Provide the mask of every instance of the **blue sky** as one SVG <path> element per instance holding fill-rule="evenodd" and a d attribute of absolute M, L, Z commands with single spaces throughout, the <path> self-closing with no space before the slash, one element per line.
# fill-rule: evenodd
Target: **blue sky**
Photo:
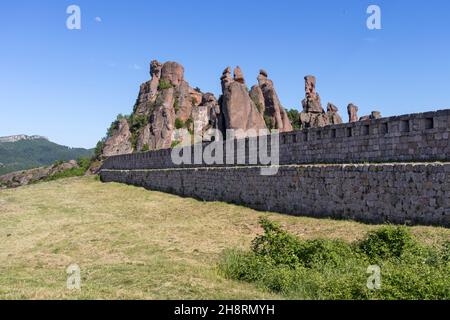
<path fill-rule="evenodd" d="M 194 87 L 220 94 L 220 74 L 226 66 L 241 65 L 249 86 L 255 83 L 259 68 L 265 68 L 274 82 L 283 105 L 287 108 L 299 108 L 304 95 L 304 75 L 312 74 L 318 77 L 317 89 L 325 106 L 328 101 L 335 103 L 340 109 L 342 117 L 347 120 L 346 107 L 349 102 L 358 104 L 361 116 L 377 109 L 386 116 L 446 108 L 450 107 L 450 0 L 411 1 L 407 0 L 342 0 L 290 1 L 258 0 L 199 1 L 191 0 L 152 1 L 96 0 L 17 0 L 0 3 L 0 136 L 23 133 L 45 135 L 55 142 L 75 147 L 93 147 L 118 113 L 130 113 L 141 83 L 149 79 L 148 65 L 151 59 L 178 61 L 184 65 L 186 80 Z M 73 3 L 81 7 L 82 30 L 66 29 L 66 8 Z M 379 5 L 382 11 L 382 30 L 367 30 L 367 7 L 371 4 Z"/>

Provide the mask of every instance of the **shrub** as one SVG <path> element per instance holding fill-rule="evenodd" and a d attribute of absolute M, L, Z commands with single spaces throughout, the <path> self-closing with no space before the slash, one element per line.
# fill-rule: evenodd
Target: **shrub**
<path fill-rule="evenodd" d="M 89 168 L 91 163 L 90 159 L 86 158 L 79 158 L 77 161 L 77 162 L 80 167 L 81 168 L 85 170 L 85 171 Z"/>
<path fill-rule="evenodd" d="M 176 118 L 175 121 L 175 128 L 177 129 L 181 129 L 185 127 L 185 123 L 179 118 Z"/>
<path fill-rule="evenodd" d="M 287 114 L 289 119 L 294 129 L 299 130 L 297 129 L 302 129 L 302 127 L 300 121 L 299 114 L 298 110 L 294 109 L 292 109 L 287 112 Z"/>
<path fill-rule="evenodd" d="M 138 139 L 139 135 L 139 131 L 145 127 L 149 122 L 149 117 L 145 115 L 139 115 L 133 114 L 132 116 L 128 118 L 128 120 L 130 128 L 131 136 L 130 140 L 133 150 L 137 150 Z"/>
<path fill-rule="evenodd" d="M 187 128 L 192 135 L 193 133 L 193 120 L 192 118 L 188 118 L 185 123 L 185 128 Z"/>
<path fill-rule="evenodd" d="M 79 167 L 78 168 L 74 168 L 68 169 L 58 173 L 52 175 L 46 178 L 45 181 L 52 181 L 64 178 L 68 178 L 72 177 L 83 176 L 89 168 L 91 163 L 91 160 L 86 158 L 81 158 L 77 160 L 77 162 Z M 65 162 L 60 163 L 56 165 L 60 165 L 64 163 Z"/>
<path fill-rule="evenodd" d="M 131 132 L 130 142 L 133 150 L 133 152 L 137 151 L 137 147 L 138 143 L 139 135 L 137 131 L 132 131 L 134 132 Z"/>
<path fill-rule="evenodd" d="M 105 139 L 101 139 L 97 144 L 94 151 L 94 155 L 92 160 L 100 159 L 102 154 L 105 143 Z"/>
<path fill-rule="evenodd" d="M 53 165 L 54 166 L 59 166 L 63 164 L 65 162 L 62 160 L 58 160 L 54 162 Z"/>
<path fill-rule="evenodd" d="M 173 88 L 173 86 L 169 81 L 162 79 L 161 79 L 159 83 L 159 87 L 158 85 L 159 90 L 165 90 L 171 88 Z"/>
<path fill-rule="evenodd" d="M 130 118 L 130 116 L 119 114 L 118 116 L 117 114 L 116 120 L 113 122 L 111 124 L 107 131 L 107 138 L 111 137 L 114 133 L 114 131 L 118 130 L 119 128 L 120 121 L 121 121 L 124 119 L 129 120 Z"/>
<path fill-rule="evenodd" d="M 301 245 L 299 240 L 287 232 L 281 229 L 280 225 L 265 218 L 260 218 L 260 225 L 264 230 L 264 234 L 254 239 L 252 243 L 252 250 L 256 255 L 261 256 L 269 257 L 273 260 L 275 264 L 279 264 L 294 265 L 300 261 L 297 255 L 298 250 Z"/>
<path fill-rule="evenodd" d="M 171 145 L 171 148 L 175 148 L 182 143 L 179 141 L 173 141 Z"/>
<path fill-rule="evenodd" d="M 373 232 L 369 233 L 367 237 L 358 244 L 359 249 L 369 257 L 371 261 L 376 262 L 382 260 L 393 258 L 401 258 L 406 250 L 410 250 L 417 247 L 417 245 L 411 235 L 405 227 L 385 227 Z"/>
<path fill-rule="evenodd" d="M 264 120 L 266 125 L 269 130 L 270 130 L 274 129 L 274 125 L 271 117 L 267 115 L 264 115 Z"/>
<path fill-rule="evenodd" d="M 148 116 L 142 115 L 135 115 L 135 114 L 128 118 L 130 129 L 131 131 L 135 131 L 139 130 L 147 125 L 149 121 Z"/>
<path fill-rule="evenodd" d="M 449 262 L 450 242 L 444 243 L 441 249 L 426 247 L 417 243 L 407 229 L 402 227 L 385 227 L 370 233 L 362 240 L 353 244 L 341 241 L 320 239 L 303 241 L 284 230 L 277 224 L 263 217 L 260 221 L 264 233 L 252 241 L 252 251 L 230 250 L 225 251 L 218 267 L 227 278 L 254 283 L 260 286 L 290 298 L 303 299 L 450 299 L 450 269 Z M 367 285 L 367 267 L 375 262 L 380 264 L 382 272 L 382 286 L 380 290 L 368 290 Z"/>
<path fill-rule="evenodd" d="M 176 114 L 180 111 L 179 101 L 178 98 L 175 98 L 173 106 L 174 109 Z"/>

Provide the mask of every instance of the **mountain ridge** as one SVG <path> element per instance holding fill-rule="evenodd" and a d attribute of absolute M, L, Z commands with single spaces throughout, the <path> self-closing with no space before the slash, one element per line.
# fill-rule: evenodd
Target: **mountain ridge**
<path fill-rule="evenodd" d="M 50 140 L 46 137 L 38 135 L 34 135 L 30 136 L 23 134 L 18 134 L 20 135 L 16 135 L 6 136 L 0 137 L 0 143 L 11 143 L 26 140 L 45 140 L 49 141 Z"/>
<path fill-rule="evenodd" d="M 93 149 L 73 148 L 61 145 L 50 141 L 46 138 L 42 136 L 38 136 L 14 135 L 15 136 L 0 137 L 0 175 L 4 175 L 9 173 L 41 167 L 45 167 L 51 165 L 57 161 L 63 161 L 76 160 L 80 158 L 88 158 L 92 157 L 94 153 Z"/>

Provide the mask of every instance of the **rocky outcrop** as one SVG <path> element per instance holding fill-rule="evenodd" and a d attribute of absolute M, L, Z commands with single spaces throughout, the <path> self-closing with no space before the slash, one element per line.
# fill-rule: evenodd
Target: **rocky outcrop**
<path fill-rule="evenodd" d="M 308 128 L 323 127 L 329 125 L 329 119 L 325 112 L 321 113 L 305 112 L 301 112 L 299 116 L 300 122 L 302 128 Z"/>
<path fill-rule="evenodd" d="M 230 67 L 226 68 L 221 77 L 222 95 L 218 101 L 212 93 L 202 93 L 200 89 L 191 87 L 185 79 L 183 66 L 175 62 L 161 63 L 155 60 L 150 63 L 151 80 L 141 85 L 132 116 L 121 120 L 110 134 L 103 147 L 103 157 L 121 154 L 169 148 L 181 143 L 190 144 L 193 140 L 188 136 L 194 133 L 204 141 L 210 141 L 209 129 L 218 129 L 224 133 L 226 129 L 239 129 L 245 132 L 249 130 L 276 129 L 283 133 L 294 130 L 287 111 L 283 108 L 272 81 L 265 70 L 260 70 L 257 80 L 259 82 L 248 90 L 243 71 L 239 66 L 235 68 L 233 74 Z M 321 127 L 343 123 L 337 107 L 329 102 L 325 111 L 322 106 L 320 94 L 316 91 L 316 78 L 311 75 L 305 76 L 305 97 L 302 101 L 303 110 L 295 122 L 295 128 Z M 351 103 L 348 107 L 349 122 L 358 122 L 358 107 Z M 376 119 L 381 116 L 378 112 L 374 112 L 369 116 L 363 117 L 359 120 Z M 296 113 L 288 113 L 291 117 Z"/>
<path fill-rule="evenodd" d="M 250 92 L 250 96 L 260 113 L 264 114 L 264 118 L 267 126 L 271 129 L 276 129 L 282 132 L 289 132 L 293 130 L 293 128 L 288 117 L 286 110 L 282 106 L 275 89 L 272 80 L 268 79 L 268 73 L 264 70 L 260 70 L 260 73 L 257 79 L 258 81 L 258 85 L 253 86 Z"/>
<path fill-rule="evenodd" d="M 358 112 L 359 110 L 358 106 L 357 106 L 352 103 L 350 103 L 347 108 L 348 112 L 349 120 L 350 124 L 352 122 L 365 121 L 379 119 L 381 118 L 381 113 L 378 111 L 372 111 L 370 115 L 363 116 L 359 118 L 358 117 Z"/>
<path fill-rule="evenodd" d="M 72 169 L 79 168 L 79 166 L 77 162 L 73 160 L 65 163 L 57 164 L 47 167 L 38 168 L 29 170 L 11 173 L 1 176 L 0 177 L 0 189 L 15 188 L 37 182 L 46 180 L 59 173 Z"/>
<path fill-rule="evenodd" d="M 302 102 L 302 104 L 304 112 L 311 113 L 324 113 L 321 103 L 320 95 L 316 92 L 316 79 L 314 76 L 308 75 L 310 76 L 305 76 L 305 98 Z"/>
<path fill-rule="evenodd" d="M 161 79 L 167 82 L 169 82 L 175 87 L 179 86 L 183 81 L 184 83 L 184 68 L 182 65 L 175 62 L 167 62 L 163 64 L 161 75 Z"/>
<path fill-rule="evenodd" d="M 328 103 L 327 108 L 327 114 L 329 121 L 329 122 L 331 125 L 338 124 L 342 124 L 343 122 L 342 118 L 341 117 L 338 112 L 339 111 L 337 107 L 333 104 L 332 103 Z"/>
<path fill-rule="evenodd" d="M 380 112 L 376 111 L 372 111 L 371 115 L 364 116 L 359 119 L 359 121 L 363 121 L 372 120 L 380 119 L 382 117 Z"/>
<path fill-rule="evenodd" d="M 240 83 L 245 84 L 245 81 L 243 73 L 240 67 L 238 65 L 234 70 L 234 81 L 236 81 Z"/>
<path fill-rule="evenodd" d="M 352 103 L 350 103 L 347 108 L 349 119 L 349 123 L 356 122 L 358 121 L 358 113 L 357 115 L 359 108 L 357 106 Z"/>
<path fill-rule="evenodd" d="M 316 91 L 316 78 L 310 75 L 305 77 L 305 98 L 302 102 L 303 111 L 299 114 L 300 122 L 302 128 L 321 127 L 333 124 L 340 124 L 343 122 L 341 118 L 338 113 L 338 109 L 333 103 L 328 103 L 327 110 L 326 113 L 322 107 L 320 95 Z"/>
<path fill-rule="evenodd" d="M 206 130 L 210 128 L 222 131 L 224 131 L 225 127 L 223 121 L 224 120 L 222 116 L 221 109 L 221 108 L 218 101 L 214 95 L 215 94 L 209 93 L 205 93 L 202 98 L 202 104 L 200 105 L 207 107 L 208 117 L 208 125 L 209 126 L 204 129 Z"/>
<path fill-rule="evenodd" d="M 259 85 L 255 85 L 251 88 L 250 92 L 250 96 L 253 102 L 255 103 L 258 110 L 261 114 L 264 114 L 265 112 L 265 101 L 263 93 L 260 86 Z"/>
<path fill-rule="evenodd" d="M 139 136 L 139 143 L 137 147 L 138 151 L 145 149 L 154 150 L 166 148 L 170 148 L 172 141 L 172 134 L 175 127 L 176 114 L 177 114 L 175 107 L 177 99 L 175 95 L 178 88 L 169 87 L 161 89 L 160 90 L 154 105 L 152 109 L 148 111 L 146 122 L 147 123 L 142 131 L 142 129 L 137 131 L 137 135 Z"/>
<path fill-rule="evenodd" d="M 245 79 L 241 70 L 238 66 L 234 71 L 234 79 L 231 75 L 231 69 L 229 67 L 225 69 L 221 78 L 222 86 L 222 96 L 220 100 L 220 104 L 224 119 L 224 125 L 226 129 L 240 129 L 244 131 L 251 129 L 257 130 L 267 129 L 263 115 L 258 109 L 256 105 L 251 98 L 245 83 Z M 247 134 L 238 134 L 237 138 L 243 138 Z"/>
<path fill-rule="evenodd" d="M 138 97 L 132 114 L 127 121 L 123 120 L 112 131 L 105 144 L 102 153 L 103 157 L 107 157 L 120 154 L 169 148 L 175 144 L 186 142 L 186 135 L 195 132 L 204 132 L 210 127 L 219 127 L 219 121 L 220 107 L 215 97 L 211 94 L 204 95 L 199 89 L 193 89 L 184 78 L 184 67 L 176 62 L 167 62 L 163 64 L 155 60 L 150 63 L 151 80 L 142 84 L 140 88 Z"/>
<path fill-rule="evenodd" d="M 129 125 L 128 120 L 124 118 L 117 121 L 114 128 L 112 128 L 111 136 L 107 139 L 104 145 L 102 153 L 104 157 L 108 157 L 116 155 L 128 154 L 134 152 L 131 143 L 131 134 Z"/>

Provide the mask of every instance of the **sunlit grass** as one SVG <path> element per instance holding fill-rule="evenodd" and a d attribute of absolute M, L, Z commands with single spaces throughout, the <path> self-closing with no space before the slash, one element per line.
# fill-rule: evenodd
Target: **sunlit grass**
<path fill-rule="evenodd" d="M 262 231 L 257 223 L 260 216 L 264 215 L 279 222 L 291 232 L 303 239 L 325 238 L 352 241 L 359 239 L 375 227 L 353 222 L 306 218 L 263 213 L 238 206 L 221 203 L 208 203 L 119 184 L 103 184 L 92 178 L 71 178 L 14 189 L 0 191 L 0 298 L 5 299 L 226 299 L 246 299 L 283 298 L 256 286 L 225 279 L 218 270 L 217 265 L 224 250 L 230 248 L 248 248 L 253 238 Z M 432 245 L 450 237 L 450 229 L 427 227 L 415 227 L 410 229 L 419 240 Z M 74 263 L 81 267 L 82 289 L 79 293 L 66 290 L 66 268 Z"/>

